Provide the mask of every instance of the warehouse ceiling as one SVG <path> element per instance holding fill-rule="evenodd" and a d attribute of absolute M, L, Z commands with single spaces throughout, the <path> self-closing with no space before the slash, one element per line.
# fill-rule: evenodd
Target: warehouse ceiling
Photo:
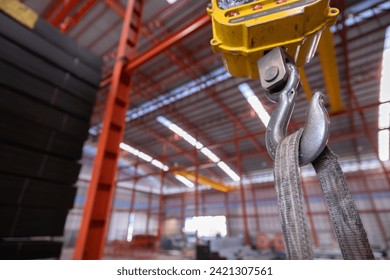
<path fill-rule="evenodd" d="M 186 132 L 208 149 L 243 179 L 243 184 L 259 184 L 272 180 L 272 161 L 267 155 L 264 138 L 266 128 L 237 87 L 245 81 L 253 90 L 269 114 L 276 106 L 268 101 L 259 81 L 232 77 L 227 74 L 220 56 L 212 52 L 209 43 L 212 37 L 210 21 L 149 59 L 134 70 L 132 74 L 133 85 L 125 135 L 123 142 L 161 162 L 169 168 L 164 181 L 164 193 L 192 190 L 176 179 L 171 171 L 199 171 L 200 175 L 232 185 L 238 184 L 214 162 L 157 119 L 160 115 Z M 336 26 L 332 28 L 340 87 L 340 94 L 344 109 L 335 112 L 330 108 L 331 125 L 329 145 L 339 156 L 346 171 L 355 171 L 361 169 L 376 169 L 388 177 L 388 162 L 378 161 L 378 113 L 382 60 L 386 29 L 390 24 L 390 1 L 373 0 L 369 1 L 349 0 L 345 1 L 333 0 L 330 5 L 339 9 L 340 13 Z M 103 75 L 109 76 L 114 60 L 120 32 L 125 1 L 81 0 L 59 21 L 58 16 L 64 1 L 44 0 L 40 1 L 26 0 L 25 3 L 70 36 L 103 58 L 106 65 Z M 141 35 L 137 48 L 128 54 L 130 62 L 149 50 L 157 48 L 179 31 L 200 21 L 206 15 L 207 0 L 177 0 L 173 5 L 164 0 L 144 0 Z M 123 187 L 132 187 L 135 172 L 139 180 L 137 187 L 156 192 L 160 190 L 163 170 L 124 150 L 119 165 L 118 180 Z M 103 115 L 106 95 L 109 90 L 104 78 L 91 125 L 91 136 L 84 150 L 84 171 L 81 176 L 89 177 Z M 326 102 L 329 106 L 324 78 L 319 57 L 315 57 L 304 69 L 312 92 L 321 91 L 326 94 Z M 308 102 L 307 93 L 300 89 L 290 126 L 290 133 L 303 125 Z M 74 19 L 81 7 L 87 3 L 92 5 L 78 23 Z M 309 176 L 313 171 L 307 166 L 303 172 Z"/>

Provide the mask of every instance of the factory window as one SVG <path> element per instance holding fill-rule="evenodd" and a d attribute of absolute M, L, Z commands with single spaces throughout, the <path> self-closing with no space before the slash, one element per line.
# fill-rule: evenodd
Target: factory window
<path fill-rule="evenodd" d="M 187 233 L 196 233 L 200 237 L 207 237 L 205 238 L 211 237 L 222 236 L 220 237 L 226 236 L 227 232 L 226 225 L 226 216 L 195 216 L 193 217 L 189 217 L 185 219 L 185 226 L 184 231 Z"/>
<path fill-rule="evenodd" d="M 390 26 L 388 26 L 386 32 L 384 43 L 384 46 L 382 62 L 382 68 L 380 89 L 379 102 L 380 102 L 378 116 L 378 151 L 380 160 L 385 161 L 389 160 L 389 147 L 390 109 L 390 50 Z"/>

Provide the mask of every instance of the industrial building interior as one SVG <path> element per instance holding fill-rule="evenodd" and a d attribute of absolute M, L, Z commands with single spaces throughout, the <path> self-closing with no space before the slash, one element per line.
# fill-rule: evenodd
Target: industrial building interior
<path fill-rule="evenodd" d="M 17 4 L 40 16 L 34 28 L 26 28 L 0 7 L 0 75 L 2 130 L 0 137 L 1 157 L 0 170 L 1 184 L 5 194 L 0 200 L 1 218 L 5 225 L 0 232 L 0 259 L 176 259 L 286 259 L 273 174 L 273 162 L 266 150 L 264 111 L 267 118 L 276 108 L 268 99 L 258 79 L 233 77 L 226 69 L 221 55 L 213 52 L 209 42 L 213 37 L 210 15 L 206 12 L 211 0 L 58 0 L 24 0 Z M 323 91 L 330 120 L 329 146 L 337 154 L 376 259 L 390 259 L 390 183 L 389 141 L 390 117 L 390 0 L 331 0 L 329 5 L 340 10 L 337 21 L 321 39 L 313 59 L 300 69 L 301 84 L 288 130 L 289 134 L 303 126 L 307 107 L 313 93 Z M 301 179 L 315 259 L 338 259 L 342 257 L 319 183 L 312 165 L 301 166 Z M 40 70 L 32 56 L 62 71 L 69 81 L 74 77 L 74 88 L 88 84 L 88 94 L 83 96 L 83 90 L 66 95 L 68 82 L 52 86 L 54 70 Z M 55 45 L 58 37 L 57 51 L 78 49 L 68 63 L 65 56 L 55 54 L 44 43 Z M 47 131 L 48 139 L 42 147 L 34 142 Z M 77 144 L 74 155 L 69 152 L 71 140 Z M 45 84 L 55 89 L 47 89 L 48 101 L 44 101 Z M 256 96 L 262 110 L 251 103 Z M 39 152 L 43 159 L 34 159 Z"/>

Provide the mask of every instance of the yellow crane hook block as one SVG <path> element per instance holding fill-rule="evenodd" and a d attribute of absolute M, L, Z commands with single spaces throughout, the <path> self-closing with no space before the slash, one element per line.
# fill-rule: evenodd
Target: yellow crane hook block
<path fill-rule="evenodd" d="M 255 79 L 259 78 L 257 62 L 265 53 L 276 47 L 283 47 L 299 67 L 310 61 L 314 55 L 323 30 L 334 24 L 339 13 L 338 9 L 329 7 L 329 0 L 213 0 L 207 11 L 212 20 L 213 37 L 210 42 L 214 52 L 222 54 L 226 68 L 235 77 L 249 77 Z"/>

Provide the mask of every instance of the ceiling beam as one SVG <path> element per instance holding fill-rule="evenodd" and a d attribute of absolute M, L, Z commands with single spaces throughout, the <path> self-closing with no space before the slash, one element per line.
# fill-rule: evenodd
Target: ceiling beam
<path fill-rule="evenodd" d="M 130 62 L 127 65 L 125 69 L 130 72 L 141 65 L 148 61 L 160 53 L 188 36 L 194 32 L 195 32 L 206 26 L 210 23 L 210 17 L 206 14 L 205 14 L 189 24 L 181 30 L 174 33 L 154 47 L 143 53 L 138 56 Z"/>
<path fill-rule="evenodd" d="M 50 22 L 51 24 L 55 26 L 59 26 L 63 21 L 70 13 L 79 3 L 81 1 L 75 0 L 69 0 L 68 2 L 67 0 L 59 11 Z"/>

